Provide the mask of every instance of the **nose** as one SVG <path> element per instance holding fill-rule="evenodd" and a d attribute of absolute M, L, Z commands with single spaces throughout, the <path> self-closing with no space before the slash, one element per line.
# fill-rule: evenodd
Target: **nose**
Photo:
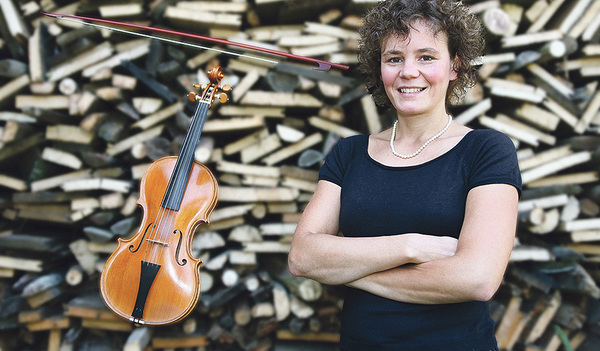
<path fill-rule="evenodd" d="M 400 76 L 405 79 L 409 79 L 418 77 L 420 73 L 418 67 L 417 63 L 411 60 L 405 60 L 405 61 L 400 72 Z"/>

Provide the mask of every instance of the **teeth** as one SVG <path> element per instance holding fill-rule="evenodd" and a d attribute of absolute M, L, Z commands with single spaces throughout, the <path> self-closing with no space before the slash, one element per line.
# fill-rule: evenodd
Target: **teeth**
<path fill-rule="evenodd" d="M 399 89 L 401 93 L 416 93 L 421 91 L 425 88 L 403 88 Z"/>

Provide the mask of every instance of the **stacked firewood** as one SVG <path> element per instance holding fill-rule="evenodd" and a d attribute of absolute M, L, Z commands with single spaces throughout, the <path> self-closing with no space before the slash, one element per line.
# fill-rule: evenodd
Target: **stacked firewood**
<path fill-rule="evenodd" d="M 0 350 L 203 350 L 336 349 L 344 289 L 289 275 L 286 254 L 297 220 L 315 188 L 319 166 L 335 141 L 354 134 L 376 132 L 390 125 L 394 114 L 377 108 L 364 89 L 356 69 L 357 30 L 363 13 L 376 1 L 355 0 L 129 1 L 0 0 L 0 207 Z M 598 183 L 600 114 L 600 1 L 533 0 L 467 1 L 487 30 L 486 55 L 480 59 L 480 83 L 451 109 L 456 120 L 473 128 L 494 128 L 511 136 L 517 148 L 524 182 L 517 239 L 505 280 L 490 306 L 501 350 L 593 350 L 600 337 L 600 267 L 600 187 Z M 196 106 L 185 97 L 195 83 L 207 83 L 206 71 L 218 64 L 225 69 L 223 83 L 234 87 L 228 102 L 213 104 L 194 158 L 208 166 L 219 181 L 219 200 L 208 224 L 199 227 L 189 250 L 202 261 L 201 298 L 196 309 L 181 323 L 160 327 L 135 326 L 105 308 L 97 284 L 104 262 L 116 247 L 118 238 L 128 239 L 137 233 L 143 212 L 137 205 L 140 181 L 148 165 L 163 156 L 177 155 Z M 317 71 L 309 64 L 274 57 L 230 47 L 214 47 L 222 51 L 202 50 L 42 16 L 40 11 L 91 16 L 187 31 L 350 65 L 350 70 Z"/>

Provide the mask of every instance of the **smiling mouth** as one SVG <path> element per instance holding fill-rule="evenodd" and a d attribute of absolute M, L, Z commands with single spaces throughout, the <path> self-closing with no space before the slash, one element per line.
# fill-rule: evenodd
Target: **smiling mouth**
<path fill-rule="evenodd" d="M 401 88 L 397 90 L 401 93 L 417 93 L 422 91 L 426 89 L 424 88 Z"/>

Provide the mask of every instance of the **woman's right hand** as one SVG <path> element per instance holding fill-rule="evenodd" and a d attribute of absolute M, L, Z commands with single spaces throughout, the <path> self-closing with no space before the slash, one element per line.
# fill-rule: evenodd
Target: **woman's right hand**
<path fill-rule="evenodd" d="M 458 243 L 458 239 L 447 236 L 438 236 L 414 233 L 401 234 L 407 237 L 408 245 L 412 253 L 410 258 L 411 262 L 416 264 L 445 258 L 453 256 L 456 252 Z"/>

